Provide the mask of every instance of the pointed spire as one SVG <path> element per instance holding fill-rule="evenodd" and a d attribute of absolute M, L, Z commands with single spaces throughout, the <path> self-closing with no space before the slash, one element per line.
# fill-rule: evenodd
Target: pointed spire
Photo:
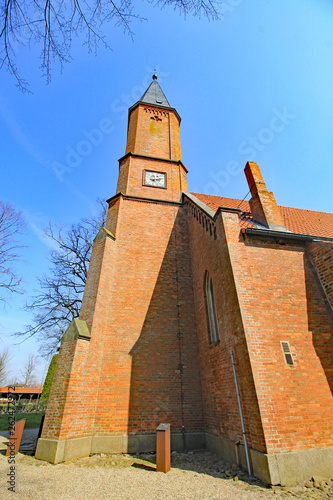
<path fill-rule="evenodd" d="M 141 98 L 139 102 L 143 102 L 148 104 L 152 104 L 159 105 L 166 107 L 171 107 L 162 90 L 160 86 L 157 81 L 157 76 L 155 72 L 152 77 L 153 81 L 148 88 Z"/>

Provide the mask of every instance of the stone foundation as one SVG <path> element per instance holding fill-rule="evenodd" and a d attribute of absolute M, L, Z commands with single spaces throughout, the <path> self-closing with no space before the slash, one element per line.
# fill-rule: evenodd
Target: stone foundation
<path fill-rule="evenodd" d="M 315 476 L 319 479 L 327 479 L 333 477 L 333 447 L 325 448 L 314 448 L 306 450 L 301 450 L 293 452 L 266 454 L 250 449 L 250 458 L 253 475 L 259 478 L 267 484 L 273 485 L 292 486 L 297 484 L 301 484 Z M 221 437 L 205 433 L 205 440 L 206 448 L 215 453 L 225 460 L 232 463 L 236 463 L 247 469 L 244 445 L 237 445 L 233 442 Z"/>
<path fill-rule="evenodd" d="M 61 440 L 40 438 L 38 442 L 35 457 L 42 460 L 52 463 L 59 463 L 64 461 L 86 456 L 92 453 L 103 453 L 107 454 L 128 453 L 140 453 L 156 451 L 156 433 L 152 434 L 134 435 L 106 436 L 98 436 Z M 185 442 L 187 451 L 205 448 L 205 437 L 203 432 L 201 433 L 185 433 Z M 183 451 L 183 434 L 174 432 L 171 436 L 171 449 L 177 451 Z"/>
<path fill-rule="evenodd" d="M 301 484 L 315 476 L 319 479 L 333 478 L 333 447 L 327 448 L 316 448 L 294 452 L 266 454 L 250 449 L 250 458 L 253 475 L 259 478 L 266 483 L 272 485 L 292 486 L 297 484 Z M 156 433 L 151 434 L 112 436 L 98 436 L 60 440 L 39 438 L 35 458 L 56 464 L 64 461 L 86 456 L 92 453 L 116 454 L 121 453 L 140 453 L 156 451 Z M 202 449 L 206 449 L 216 454 L 228 462 L 238 464 L 246 470 L 247 466 L 244 446 L 208 433 L 185 433 L 186 451 Z M 171 437 L 171 450 L 183 452 L 183 437 L 181 433 L 173 433 Z"/>

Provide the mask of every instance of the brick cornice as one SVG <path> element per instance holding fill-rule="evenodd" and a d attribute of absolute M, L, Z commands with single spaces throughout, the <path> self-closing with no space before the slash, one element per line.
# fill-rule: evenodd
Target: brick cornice
<path fill-rule="evenodd" d="M 179 120 L 179 125 L 181 122 L 181 118 L 178 113 L 176 109 L 168 106 L 166 106 L 142 102 L 140 101 L 139 101 L 129 108 L 128 113 L 128 120 L 130 115 L 138 106 L 160 109 L 161 109 L 166 112 L 172 112 L 176 115 L 178 120 Z"/>
<path fill-rule="evenodd" d="M 188 171 L 184 164 L 183 164 L 181 160 L 177 160 L 177 161 L 169 159 L 162 158 L 145 155 L 135 154 L 137 153 L 128 152 L 122 157 L 118 160 L 119 163 L 123 161 L 125 159 L 130 156 L 130 157 L 143 159 L 154 160 L 162 162 L 170 163 L 174 164 L 179 165 L 184 169 L 187 174 L 189 172 Z"/>
<path fill-rule="evenodd" d="M 185 202 L 175 202 L 177 201 L 159 199 L 142 197 L 138 196 L 128 195 L 121 192 L 118 193 L 112 197 L 106 200 L 107 203 L 110 203 L 120 197 L 123 199 L 127 199 L 137 201 L 152 203 L 177 206 L 183 206 Z"/>

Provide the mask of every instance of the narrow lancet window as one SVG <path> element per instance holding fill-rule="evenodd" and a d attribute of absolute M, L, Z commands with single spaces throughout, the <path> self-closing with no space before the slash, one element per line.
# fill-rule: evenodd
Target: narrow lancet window
<path fill-rule="evenodd" d="M 213 288 L 212 280 L 210 274 L 206 271 L 205 280 L 205 294 L 207 309 L 209 328 L 210 343 L 213 343 L 219 340 L 218 324 L 217 317 Z"/>

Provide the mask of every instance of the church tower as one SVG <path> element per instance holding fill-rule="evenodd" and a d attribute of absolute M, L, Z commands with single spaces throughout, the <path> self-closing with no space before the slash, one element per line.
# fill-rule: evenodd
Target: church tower
<path fill-rule="evenodd" d="M 128 195 L 162 199 L 170 201 L 180 201 L 182 191 L 187 191 L 186 175 L 187 171 L 181 161 L 181 152 L 179 130 L 180 118 L 176 110 L 171 107 L 157 81 L 157 75 L 153 75 L 153 81 L 138 103 L 130 107 L 126 151 L 125 155 L 120 161 L 120 168 L 117 193 L 121 192 Z"/>
<path fill-rule="evenodd" d="M 179 131 L 180 118 L 176 110 L 171 107 L 154 75 L 152 83 L 139 101 L 129 109 L 127 140 L 125 154 L 119 161 L 119 175 L 116 195 L 108 200 L 109 208 L 106 226 L 100 230 L 95 240 L 79 319 L 73 320 L 63 337 L 41 438 L 38 443 L 36 457 L 55 463 L 76 457 L 102 452 L 107 453 L 152 451 L 155 447 L 155 428 L 162 422 L 171 423 L 172 449 L 200 448 L 204 446 L 201 385 L 200 380 L 192 272 L 190 254 L 188 216 L 182 200 L 182 193 L 187 190 L 186 177 L 187 171 L 182 162 Z"/>

